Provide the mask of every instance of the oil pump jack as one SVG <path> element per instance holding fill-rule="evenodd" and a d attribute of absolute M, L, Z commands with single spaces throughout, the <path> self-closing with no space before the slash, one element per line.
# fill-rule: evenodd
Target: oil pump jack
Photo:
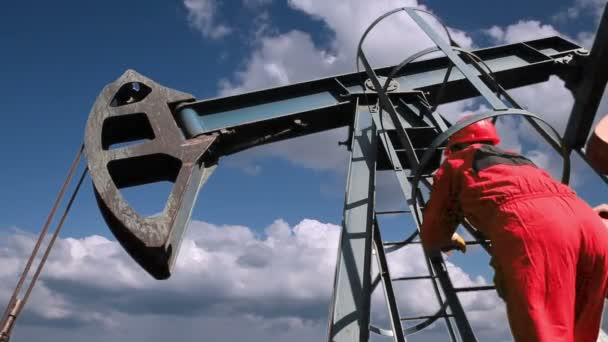
<path fill-rule="evenodd" d="M 345 144 L 350 152 L 350 162 L 328 328 L 328 341 L 369 341 L 371 333 L 390 337 L 395 341 L 406 341 L 408 336 L 442 320 L 451 341 L 478 341 L 459 297 L 462 292 L 494 290 L 493 286 L 455 287 L 442 256 L 425 255 L 426 273 L 410 277 L 392 278 L 386 255 L 400 249 L 419 245 L 418 232 L 425 198 L 419 187 L 431 188 L 433 172 L 438 168 L 446 140 L 462 128 L 477 121 L 511 115 L 523 117 L 563 158 L 562 181 L 567 184 L 570 176 L 570 157 L 573 152 L 585 159 L 585 146 L 608 76 L 608 15 L 605 11 L 591 52 L 558 36 L 469 51 L 458 46 L 447 30 L 443 36 L 428 23 L 432 14 L 413 8 L 397 8 L 376 19 L 364 33 L 358 46 L 357 67 L 363 65 L 363 71 L 237 95 L 201 101 L 186 93 L 165 87 L 130 69 L 104 88 L 94 104 L 87 123 L 83 148 L 99 208 L 110 230 L 133 259 L 155 279 L 169 278 L 199 190 L 215 169 L 221 158 L 260 145 L 341 127 L 349 127 L 349 139 Z M 372 68 L 363 47 L 364 40 L 380 21 L 399 13 L 408 15 L 434 43 L 435 47 L 411 55 L 394 67 Z M 559 76 L 573 93 L 575 101 L 563 138 L 539 115 L 524 110 L 506 90 L 546 81 L 553 75 Z M 395 282 L 427 281 L 436 296 L 436 311 L 430 315 L 403 317 L 399 315 Z M 121 189 L 160 181 L 172 181 L 172 190 L 161 214 L 144 217 L 131 207 L 121 193 Z M 394 172 L 407 210 L 383 212 L 374 207 L 376 193 L 375 180 L 377 170 Z M 439 104 L 481 96 L 492 110 L 453 125 L 436 110 Z M 416 226 L 405 228 L 402 241 L 383 241 L 378 217 L 395 214 L 412 215 Z M 383 291 L 390 324 L 381 328 L 370 318 L 370 297 L 381 286 Z M 7 341 L 12 327 L 31 289 L 23 300 L 13 295 L 5 313 L 0 337 Z M 474 238 L 466 244 L 482 246 L 488 253 L 491 242 L 466 221 L 462 225 Z M 438 50 L 443 57 L 418 60 Z M 378 270 L 372 273 L 373 259 Z M 597 172 L 605 183 L 608 178 Z M 405 322 L 417 322 L 407 327 Z"/>

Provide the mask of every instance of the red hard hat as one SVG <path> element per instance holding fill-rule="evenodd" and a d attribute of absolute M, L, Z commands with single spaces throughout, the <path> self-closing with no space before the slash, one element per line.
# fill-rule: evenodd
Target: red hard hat
<path fill-rule="evenodd" d="M 464 128 L 457 132 L 449 138 L 447 147 L 448 151 L 453 145 L 464 143 L 483 142 L 489 142 L 496 146 L 500 141 L 497 131 L 494 125 L 489 119 L 484 120 L 478 121 Z M 457 121 L 460 122 L 471 117 L 473 115 L 468 115 Z"/>

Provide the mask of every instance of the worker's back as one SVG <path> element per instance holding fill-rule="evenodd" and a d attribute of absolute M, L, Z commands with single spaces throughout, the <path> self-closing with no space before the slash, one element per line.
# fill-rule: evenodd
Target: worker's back
<path fill-rule="evenodd" d="M 513 334 L 516 341 L 595 341 L 599 325 L 608 282 L 608 232 L 597 214 L 567 186 L 556 181 L 545 171 L 536 167 L 531 161 L 517 154 L 507 152 L 494 146 L 479 144 L 474 144 L 460 151 L 451 153 L 441 168 L 437 181 L 446 176 L 441 182 L 451 198 L 469 221 L 492 241 L 492 264 L 496 271 L 495 283 L 498 291 L 506 302 Z"/>
<path fill-rule="evenodd" d="M 546 171 L 539 168 L 530 160 L 518 154 L 506 151 L 495 146 L 483 144 L 474 144 L 464 149 L 450 154 L 445 162 L 444 167 L 450 169 L 453 178 L 452 183 L 454 193 L 464 216 L 483 232 L 491 237 L 497 227 L 493 223 L 497 219 L 496 215 L 503 215 L 505 211 L 500 209 L 508 203 L 531 198 L 569 196 L 575 196 L 574 191 L 569 187 L 553 179 Z"/>

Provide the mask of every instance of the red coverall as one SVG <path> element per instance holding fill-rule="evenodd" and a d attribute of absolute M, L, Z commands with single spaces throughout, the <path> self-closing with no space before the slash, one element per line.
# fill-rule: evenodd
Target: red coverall
<path fill-rule="evenodd" d="M 495 281 L 499 295 L 505 300 L 510 327 L 516 341 L 596 341 L 601 321 L 602 310 L 608 287 L 608 231 L 597 214 L 568 187 L 552 179 L 548 173 L 538 168 L 525 157 L 505 151 L 490 145 L 474 144 L 464 149 L 450 154 L 435 175 L 433 190 L 424 212 L 424 220 L 420 230 L 423 247 L 428 251 L 437 251 L 442 247 L 450 245 L 452 235 L 464 216 L 492 242 L 492 265 L 495 270 Z"/>

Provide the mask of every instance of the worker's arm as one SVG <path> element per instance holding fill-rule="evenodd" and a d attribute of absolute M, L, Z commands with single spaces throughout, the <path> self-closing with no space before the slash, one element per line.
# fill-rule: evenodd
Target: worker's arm
<path fill-rule="evenodd" d="M 458 192 L 457 188 L 458 186 L 454 166 L 447 159 L 435 174 L 433 187 L 430 196 L 430 198 L 425 207 L 421 229 L 421 238 L 424 249 L 430 253 L 441 251 L 445 251 L 457 248 L 464 252 L 465 247 L 464 242 L 455 232 L 456 228 L 463 218 L 457 200 Z"/>

